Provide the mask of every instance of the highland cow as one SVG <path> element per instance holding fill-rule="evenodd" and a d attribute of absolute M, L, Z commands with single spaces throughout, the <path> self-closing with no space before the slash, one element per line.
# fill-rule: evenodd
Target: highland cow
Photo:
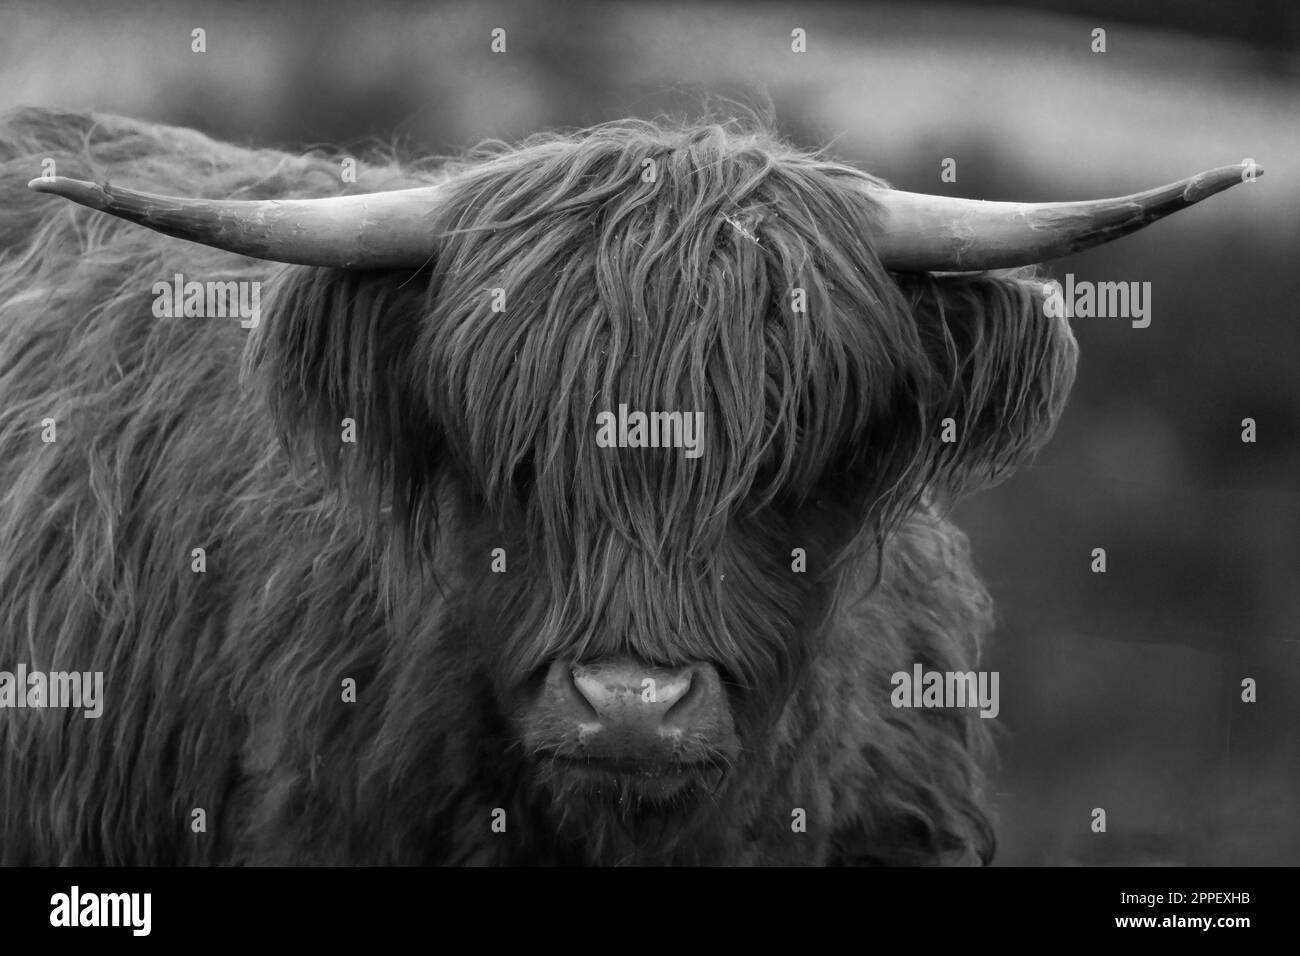
<path fill-rule="evenodd" d="M 489 148 L 443 166 L 363 165 L 353 185 L 329 158 L 235 148 L 193 132 L 110 117 L 28 110 L 7 117 L 0 141 L 0 670 L 103 674 L 102 715 L 43 705 L 0 708 L 0 861 L 6 863 L 821 864 L 988 861 L 995 839 L 983 782 L 990 736 L 976 709 L 891 707 L 891 673 L 975 671 L 992 612 L 961 533 L 943 516 L 955 498 L 1007 475 L 1050 436 L 1071 384 L 1077 351 L 1066 320 L 1044 315 L 1042 279 L 1021 267 L 1123 234 L 1228 185 L 1237 171 L 1220 171 L 1124 200 L 1028 206 L 919 197 L 745 124 L 618 123 Z M 597 441 L 598 417 L 632 410 L 690 417 L 698 452 Z M 175 277 L 260 291 L 257 321 L 157 308 Z"/>

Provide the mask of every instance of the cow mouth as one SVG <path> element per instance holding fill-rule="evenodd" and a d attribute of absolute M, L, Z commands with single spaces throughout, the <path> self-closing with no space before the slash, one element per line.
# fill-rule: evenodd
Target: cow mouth
<path fill-rule="evenodd" d="M 722 780 L 725 768 L 712 761 L 690 761 L 620 757 L 575 756 L 552 752 L 538 755 L 548 760 L 558 779 L 596 795 L 608 795 L 620 800 L 629 796 L 650 802 L 675 801 L 716 790 Z"/>

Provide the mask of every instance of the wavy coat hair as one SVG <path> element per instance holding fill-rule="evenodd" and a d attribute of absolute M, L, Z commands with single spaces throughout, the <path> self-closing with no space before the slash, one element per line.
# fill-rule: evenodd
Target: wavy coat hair
<path fill-rule="evenodd" d="M 1072 381 L 1076 347 L 1064 321 L 1045 318 L 1033 273 L 894 276 L 872 252 L 877 212 L 855 187 L 867 175 L 739 124 L 620 123 L 490 148 L 436 168 L 373 162 L 346 188 L 330 158 L 239 149 L 187 131 L 109 117 L 31 110 L 9 115 L 0 133 L 0 669 L 104 671 L 105 715 L 94 721 L 70 711 L 0 711 L 0 863 L 903 863 L 990 859 L 995 839 L 982 783 L 989 735 L 975 711 L 892 709 L 890 675 L 903 669 L 974 670 L 992 613 L 960 532 L 941 515 L 954 498 L 1005 476 L 1049 437 Z M 664 665 L 709 660 L 725 678 L 743 748 L 716 791 L 690 805 L 608 806 L 556 788 L 522 743 L 515 718 L 549 661 L 617 653 Z M 310 197 L 448 182 L 435 253 L 419 271 L 372 272 L 277 266 L 181 242 L 24 190 L 48 156 L 62 174 L 173 194 L 228 198 Z M 232 319 L 154 318 L 151 288 L 179 273 L 188 279 L 263 282 L 261 324 L 250 334 Z M 703 413 L 702 455 L 596 447 L 595 414 L 618 406 Z M 57 441 L 41 442 L 43 420 L 56 421 Z M 193 571 L 193 548 L 206 549 L 206 572 Z"/>

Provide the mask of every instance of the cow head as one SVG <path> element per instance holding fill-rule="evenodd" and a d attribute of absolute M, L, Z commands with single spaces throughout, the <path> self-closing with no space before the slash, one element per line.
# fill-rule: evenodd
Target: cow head
<path fill-rule="evenodd" d="M 860 171 L 787 147 L 768 135 L 716 126 L 674 128 L 623 122 L 573 136 L 543 138 L 477 161 L 430 186 L 380 194 L 278 202 L 179 200 L 62 179 L 33 184 L 169 234 L 296 266 L 281 275 L 247 357 L 268 384 L 268 399 L 284 438 L 373 509 L 402 564 L 435 584 L 447 607 L 431 640 L 455 643 L 488 685 L 534 789 L 581 828 L 609 818 L 655 820 L 716 803 L 726 786 L 745 787 L 745 768 L 777 763 L 776 748 L 801 738 L 789 700 L 851 717 L 882 706 L 888 686 L 819 685 L 829 655 L 896 653 L 878 632 L 844 643 L 843 623 L 890 573 L 890 537 L 920 508 L 998 479 L 1049 436 L 1074 376 L 1075 345 L 1065 321 L 1044 315 L 1042 282 L 1029 272 L 1000 272 L 1114 238 L 1239 180 L 1234 167 L 1123 200 L 1031 206 L 943 199 L 898 192 Z M 675 414 L 670 447 L 611 447 L 597 439 L 603 425 L 623 434 L 628 412 Z M 880 620 L 903 635 L 938 597 L 926 591 L 924 567 Z M 340 421 L 357 421 L 358 446 L 339 444 Z M 877 678 L 868 664 L 833 659 L 832 667 Z"/>

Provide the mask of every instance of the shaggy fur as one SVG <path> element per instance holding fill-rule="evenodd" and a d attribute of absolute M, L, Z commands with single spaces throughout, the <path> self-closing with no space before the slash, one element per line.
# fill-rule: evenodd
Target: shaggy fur
<path fill-rule="evenodd" d="M 105 672 L 106 704 L 98 721 L 67 711 L 0 710 L 0 863 L 899 863 L 991 858 L 995 839 L 981 785 L 988 731 L 974 711 L 892 709 L 889 674 L 913 667 L 972 670 L 992 613 L 961 536 L 935 505 L 1004 476 L 1049 436 L 1073 377 L 1075 346 L 1065 323 L 1044 318 L 1032 275 L 890 276 L 871 249 L 877 213 L 852 187 L 866 175 L 738 125 L 616 124 L 489 150 L 432 172 L 371 164 L 350 191 L 390 190 L 451 176 L 429 264 L 407 274 L 280 267 L 181 242 L 24 189 L 48 156 L 61 174 L 178 195 L 239 198 L 312 197 L 342 192 L 336 162 L 218 144 L 197 133 L 114 118 L 30 110 L 9 115 L 0 132 L 0 666 Z M 662 807 L 610 803 L 568 790 L 522 746 L 517 719 L 548 663 L 620 652 L 662 665 L 708 660 L 723 674 L 743 749 L 711 794 Z M 180 272 L 188 279 L 264 280 L 262 325 L 250 335 L 233 319 L 154 319 L 151 286 Z M 596 448 L 595 412 L 620 405 L 704 412 L 704 455 Z M 961 441 L 939 441 L 942 419 L 952 416 Z M 40 442 L 42 419 L 58 421 L 57 443 Z M 190 571 L 194 547 L 207 549 L 207 573 Z M 343 418 L 357 421 L 357 443 L 340 441 Z M 793 548 L 807 550 L 808 573 L 792 572 Z M 492 549 L 506 551 L 507 573 L 491 573 Z M 206 810 L 207 833 L 191 832 L 192 809 Z M 807 811 L 807 833 L 791 832 L 793 809 Z M 492 313 L 491 289 L 505 289 L 507 311 Z M 491 831 L 493 808 L 506 809 L 507 832 Z M 340 699 L 346 677 L 359 684 L 357 703 Z M 791 310 L 793 288 L 806 290 L 807 313 Z M 643 159 L 656 161 L 656 181 L 642 182 Z"/>

